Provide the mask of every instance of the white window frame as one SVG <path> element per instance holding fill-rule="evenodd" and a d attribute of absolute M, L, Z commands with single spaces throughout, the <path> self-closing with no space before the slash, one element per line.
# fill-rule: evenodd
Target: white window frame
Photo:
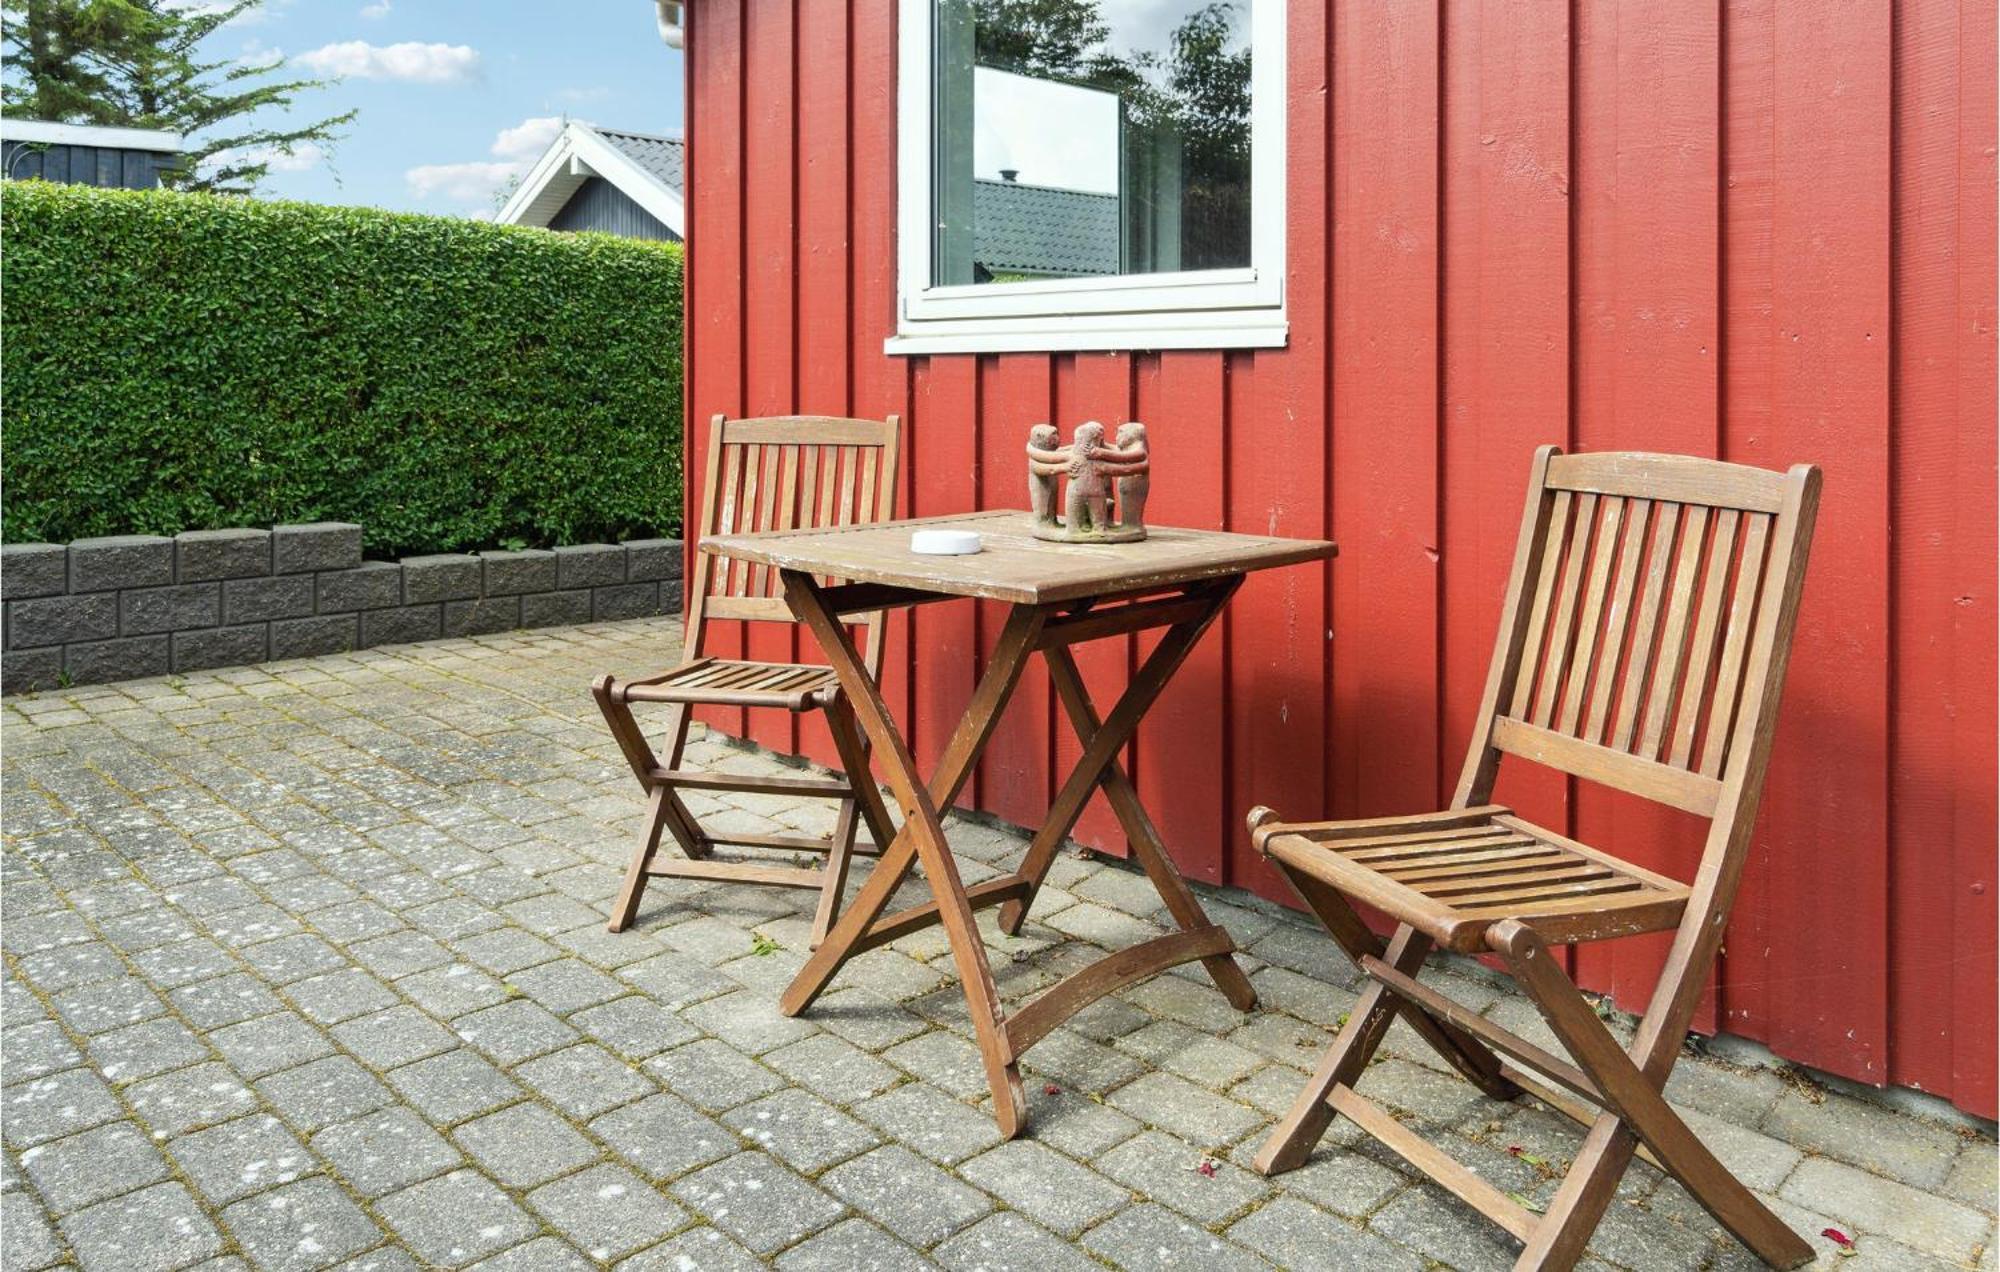
<path fill-rule="evenodd" d="M 897 330 L 884 344 L 890 354 L 1087 350 L 1276 347 L 1286 343 L 1285 281 L 1286 0 L 1250 0 L 1253 45 L 1252 80 L 1251 264 L 1248 268 L 978 284 L 931 286 L 933 242 L 933 0 L 900 0 Z"/>

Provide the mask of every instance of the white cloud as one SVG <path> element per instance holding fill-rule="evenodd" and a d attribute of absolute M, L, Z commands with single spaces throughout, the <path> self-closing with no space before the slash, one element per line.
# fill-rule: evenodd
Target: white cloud
<path fill-rule="evenodd" d="M 463 163 L 422 165 L 406 170 L 405 180 L 412 193 L 421 200 L 437 195 L 454 202 L 481 202 L 489 200 L 510 179 L 525 171 L 526 163 L 505 161 L 476 161 Z"/>
<path fill-rule="evenodd" d="M 378 20 L 387 16 L 391 10 L 391 0 L 375 0 L 375 2 L 366 4 L 360 9 L 359 14 L 363 19 L 372 20 Z"/>
<path fill-rule="evenodd" d="M 560 115 L 524 118 L 520 123 L 500 130 L 488 149 L 494 160 L 416 166 L 405 171 L 405 181 L 414 196 L 424 200 L 436 195 L 453 202 L 486 202 L 510 180 L 523 176 L 562 130 L 566 122 Z"/>
<path fill-rule="evenodd" d="M 490 148 L 492 155 L 503 159 L 531 161 L 538 157 L 562 131 L 565 121 L 560 115 L 525 118 L 519 125 L 501 130 Z"/>
<path fill-rule="evenodd" d="M 289 154 L 279 147 L 269 145 L 252 147 L 228 148 L 217 152 L 202 163 L 201 172 L 208 173 L 230 164 L 264 162 L 271 172 L 298 172 L 310 170 L 320 165 L 326 158 L 324 150 L 313 142 L 303 142 L 292 147 Z"/>
<path fill-rule="evenodd" d="M 478 51 L 466 45 L 406 42 L 381 47 L 357 40 L 327 45 L 299 55 L 294 60 L 315 73 L 323 75 L 440 84 L 462 82 L 476 77 L 481 60 Z"/>

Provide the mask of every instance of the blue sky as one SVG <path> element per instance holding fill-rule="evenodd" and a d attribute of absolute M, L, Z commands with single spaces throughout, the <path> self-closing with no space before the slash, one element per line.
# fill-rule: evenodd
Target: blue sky
<path fill-rule="evenodd" d="M 679 135 L 683 121 L 682 54 L 661 43 L 650 0 L 268 0 L 262 11 L 216 32 L 209 52 L 216 57 L 286 57 L 290 74 L 340 75 L 338 84 L 301 97 L 294 114 L 307 119 L 357 107 L 361 113 L 331 155 L 278 160 L 261 192 L 268 196 L 446 214 L 491 215 L 494 189 L 538 155 L 564 116 L 636 131 Z"/>

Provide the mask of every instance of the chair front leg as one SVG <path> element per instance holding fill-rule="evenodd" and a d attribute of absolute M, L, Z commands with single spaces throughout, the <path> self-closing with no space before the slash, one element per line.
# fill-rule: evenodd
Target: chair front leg
<path fill-rule="evenodd" d="M 1372 981 L 1365 986 L 1345 1024 L 1287 1114 L 1278 1122 L 1253 1161 L 1253 1168 L 1266 1177 L 1302 1166 L 1331 1126 L 1336 1113 L 1329 1100 L 1336 1086 L 1352 1086 L 1369 1064 L 1396 1015 L 1396 1000 L 1384 986 Z M 1419 968 L 1430 948 L 1430 940 L 1405 924 L 1396 931 L 1382 958 L 1390 965 L 1409 974 Z"/>
<path fill-rule="evenodd" d="M 1538 935 L 1525 924 L 1510 919 L 1492 928 L 1488 940 L 1535 1002 L 1545 1021 L 1577 1062 L 1590 1075 L 1611 1105 L 1594 1126 L 1571 1174 L 1583 1176 L 1575 1190 L 1566 1185 L 1557 1198 L 1570 1203 L 1560 1211 L 1552 1206 L 1548 1219 L 1582 1232 L 1573 1242 L 1580 1252 L 1637 1146 L 1634 1137 L 1643 1140 L 1660 1162 L 1711 1214 L 1763 1260 L 1778 1268 L 1794 1268 L 1814 1258 L 1811 1247 L 1793 1232 L 1721 1164 L 1664 1099 L 1660 1086 L 1643 1072 L 1595 1013 Z M 1568 1249 L 1551 1234 L 1549 1255 Z M 1567 1266 L 1546 1261 L 1525 1266 Z"/>
<path fill-rule="evenodd" d="M 646 821 L 642 829 L 640 841 L 629 863 L 622 887 L 611 909 L 607 930 L 615 934 L 625 930 L 635 917 L 649 877 L 649 869 L 656 854 L 664 825 L 669 815 L 668 799 L 669 793 L 664 786 L 654 785 L 648 800 Z"/>

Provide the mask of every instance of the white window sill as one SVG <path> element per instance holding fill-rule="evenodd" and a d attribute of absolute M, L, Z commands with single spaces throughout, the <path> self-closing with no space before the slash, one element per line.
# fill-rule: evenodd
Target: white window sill
<path fill-rule="evenodd" d="M 891 355 L 914 355 L 1079 351 L 1141 351 L 1181 349 L 1276 348 L 1287 344 L 1288 322 L 1282 308 L 1197 313 L 1120 314 L 1002 319 L 904 321 L 897 333 L 884 341 L 884 351 Z"/>

